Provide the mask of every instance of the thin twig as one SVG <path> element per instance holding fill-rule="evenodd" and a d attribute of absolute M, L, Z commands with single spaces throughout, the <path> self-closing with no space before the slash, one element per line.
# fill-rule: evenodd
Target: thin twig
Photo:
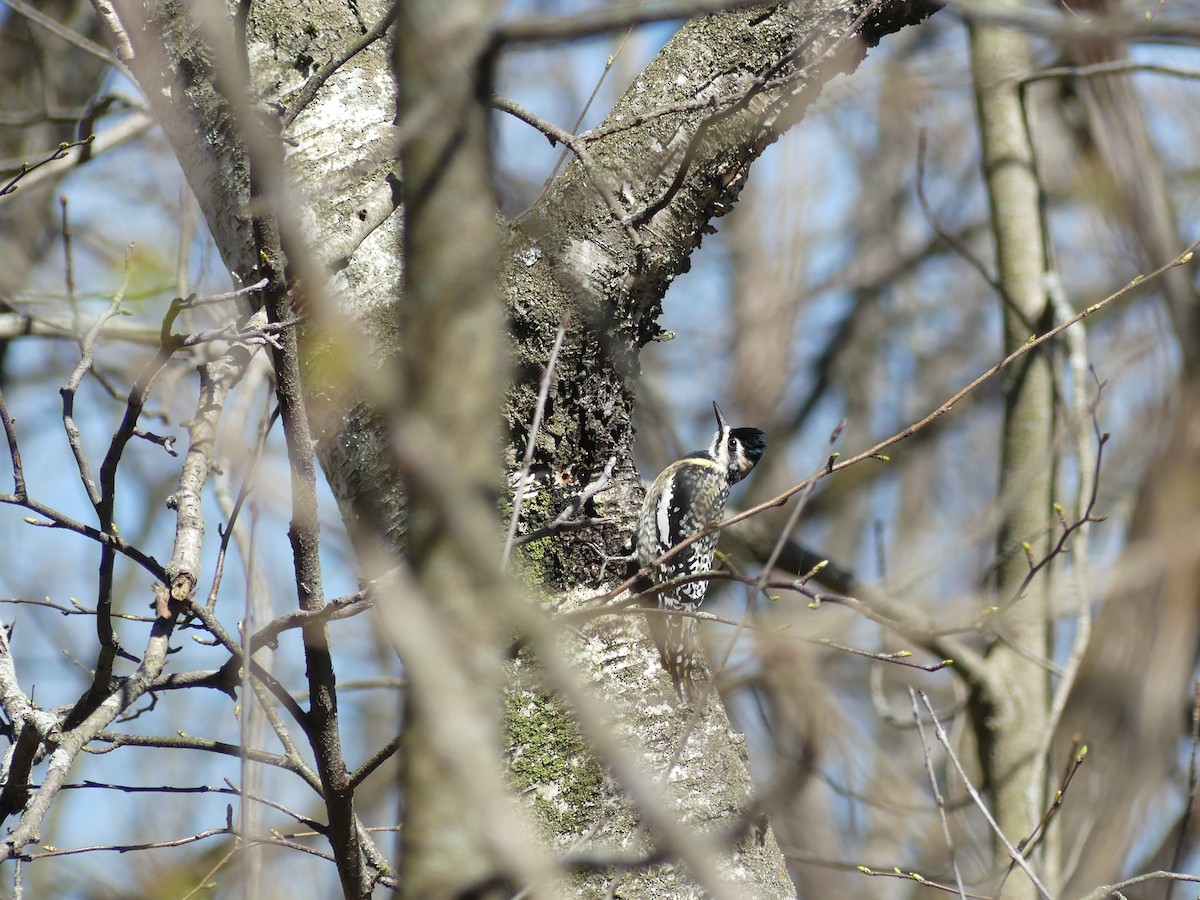
<path fill-rule="evenodd" d="M 165 569 L 156 559 L 124 541 L 119 535 L 103 531 L 75 520 L 46 505 L 27 496 L 20 497 L 16 495 L 0 494 L 0 504 L 18 505 L 43 517 L 42 520 L 27 516 L 24 521 L 28 524 L 37 527 L 61 528 L 89 538 L 103 545 L 109 546 L 136 562 L 157 578 L 161 579 L 165 578 Z"/>
<path fill-rule="evenodd" d="M 11 466 L 14 484 L 13 495 L 17 503 L 23 503 L 27 498 L 27 491 L 15 427 L 7 407 L 2 390 L 0 390 L 0 421 L 3 425 L 9 449 Z"/>
<path fill-rule="evenodd" d="M 641 208 L 628 214 L 624 220 L 633 226 L 646 222 L 666 207 L 682 186 L 693 161 L 710 129 L 723 119 L 732 116 L 749 105 L 753 99 L 774 89 L 787 87 L 808 78 L 816 66 L 833 58 L 846 44 L 857 36 L 864 22 L 875 12 L 880 0 L 870 0 L 853 20 L 817 58 L 791 72 L 784 70 L 808 51 L 818 36 L 813 35 L 801 42 L 752 79 L 750 84 L 731 95 L 728 104 L 723 99 L 713 115 L 700 120 L 694 132 L 689 136 L 680 163 L 666 188 L 655 198 L 646 202 Z M 726 173 L 723 177 L 729 184 L 734 173 Z"/>
<path fill-rule="evenodd" d="M 597 7 L 576 15 L 553 18 L 542 15 L 533 15 L 500 24 L 493 39 L 497 45 L 552 43 L 569 42 L 625 28 L 764 5 L 770 0 L 657 0 L 657 2 L 615 3 Z"/>
<path fill-rule="evenodd" d="M 958 773 L 968 793 L 1016 865 L 1021 868 L 1041 895 L 1046 900 L 1052 900 L 1050 893 L 1042 883 L 1026 859 L 1003 832 L 988 809 L 985 801 L 973 785 L 954 751 L 951 743 L 924 691 L 916 688 L 916 694 L 921 700 L 933 723 L 936 736 L 945 749 L 948 757 Z"/>
<path fill-rule="evenodd" d="M 957 894 L 967 900 L 997 900 L 994 897 L 961 891 L 958 887 L 939 883 L 931 880 L 914 871 L 905 872 L 897 867 L 891 870 L 880 870 L 861 865 L 854 867 L 862 874 L 873 877 L 895 878 L 912 881 L 925 887 L 952 894 Z"/>
<path fill-rule="evenodd" d="M 183 749 L 201 751 L 237 758 L 247 756 L 256 762 L 295 772 L 295 762 L 286 756 L 186 734 L 168 735 L 148 735 L 101 731 L 93 739 L 109 746 L 103 747 L 88 747 L 84 751 L 92 755 L 103 755 L 123 746 L 130 746 L 163 749 Z"/>
<path fill-rule="evenodd" d="M 497 96 L 492 98 L 492 106 L 534 126 L 554 142 L 562 143 L 575 155 L 587 176 L 605 203 L 614 221 L 626 234 L 635 248 L 640 247 L 642 242 L 628 213 L 601 174 L 597 165 L 588 151 L 585 144 L 578 136 L 571 134 L 525 109 L 511 100 Z"/>
<path fill-rule="evenodd" d="M 521 470 L 515 484 L 513 496 L 513 507 L 502 555 L 501 566 L 506 568 L 511 552 L 525 492 L 527 488 L 537 439 L 548 398 L 554 371 L 563 342 L 569 319 L 569 314 L 560 322 L 545 370 L 542 376 L 530 431 L 528 436 Z"/>
<path fill-rule="evenodd" d="M 20 186 L 27 191 L 35 187 L 60 178 L 68 172 L 82 164 L 145 134 L 155 126 L 155 121 L 148 113 L 138 110 L 115 124 L 97 136 L 88 135 L 86 139 L 69 145 L 83 147 L 82 151 L 72 157 L 58 150 L 49 158 L 32 165 L 23 166 L 17 177 L 0 191 L 0 198 Z"/>
<path fill-rule="evenodd" d="M 13 193 L 22 181 L 34 171 L 66 158 L 70 149 L 87 145 L 91 143 L 93 139 L 91 135 L 83 141 L 61 142 L 56 149 L 40 160 L 32 163 L 22 163 L 19 167 L 16 175 L 0 188 L 0 198 Z"/>
<path fill-rule="evenodd" d="M 1189 759 L 1187 799 L 1184 811 L 1180 818 L 1176 843 L 1172 856 L 1171 869 L 1176 870 L 1182 864 L 1191 819 L 1195 811 L 1198 791 L 1200 787 L 1200 678 L 1194 684 L 1194 699 L 1191 715 L 1190 750 Z M 1173 882 L 1168 889 L 1166 900 L 1171 900 L 1174 886 Z"/>
<path fill-rule="evenodd" d="M 1003 293 L 1003 287 L 994 275 L 964 241 L 944 226 L 933 211 L 925 191 L 926 132 L 922 128 L 918 137 L 916 185 L 916 194 L 920 208 L 936 234 L 944 240 L 955 252 L 978 272 L 988 286 L 998 293 Z"/>
<path fill-rule="evenodd" d="M 232 291 L 206 295 L 201 297 L 194 294 L 176 301 L 181 309 L 190 309 L 210 305 L 221 304 L 247 296 L 265 289 L 269 283 L 268 279 L 264 278 L 254 283 Z"/>
<path fill-rule="evenodd" d="M 1099 473 L 1103 460 L 1103 449 L 1110 436 L 1106 433 L 1097 435 L 1097 449 L 1093 471 L 1082 476 L 1086 484 L 1090 474 L 1091 490 L 1081 517 L 1067 524 L 1063 518 L 1063 531 L 1053 548 L 1041 559 L 1031 564 L 1028 571 L 1017 588 L 1007 600 L 996 607 L 988 611 L 990 615 L 1006 611 L 1021 599 L 1036 576 L 1042 571 L 1057 557 L 1066 552 L 1070 538 L 1075 535 L 1086 525 L 1105 521 L 1105 517 L 1092 514 L 1097 503 L 1099 480 Z"/>
<path fill-rule="evenodd" d="M 68 208 L 68 198 L 66 194 L 62 194 L 59 199 L 61 215 L 61 227 L 60 231 L 63 243 L 65 288 L 67 301 L 70 311 L 73 324 L 73 330 L 78 333 L 81 329 L 75 279 L 73 246 L 71 240 L 73 233 L 70 227 Z"/>
<path fill-rule="evenodd" d="M 815 638 L 802 635 L 784 634 L 772 629 L 766 629 L 737 620 L 698 610 L 668 610 L 653 608 L 635 608 L 625 607 L 618 609 L 608 608 L 590 612 L 591 617 L 610 615 L 651 616 L 672 616 L 695 619 L 740 628 L 745 631 L 772 634 L 776 636 L 824 647 L 877 661 L 914 669 L 929 673 L 939 671 L 953 664 L 953 660 L 943 660 L 929 665 L 911 661 L 912 651 L 878 652 L 847 645 L 825 638 Z M 731 578 L 752 586 L 755 580 L 747 577 Z M 709 576 L 726 573 L 708 573 Z M 705 580 L 705 576 L 700 576 L 698 580 Z"/>
<path fill-rule="evenodd" d="M 298 610 L 279 616 L 267 623 L 255 633 L 251 645 L 254 652 L 265 646 L 275 647 L 279 634 L 285 631 L 310 625 L 348 618 L 359 614 L 371 608 L 371 599 L 363 591 L 330 600 L 319 610 Z"/>
<path fill-rule="evenodd" d="M 211 610 L 206 605 L 196 602 L 192 599 L 187 611 L 201 620 L 208 631 L 238 660 L 238 664 L 247 666 L 255 678 L 263 684 L 301 727 L 307 734 L 312 727 L 308 713 L 299 706 L 289 691 L 275 678 L 252 659 L 247 659 L 243 653 L 240 642 L 230 635 Z"/>
<path fill-rule="evenodd" d="M 592 92 L 583 106 L 571 130 L 573 134 L 577 133 L 616 60 L 620 56 L 633 33 L 634 27 L 630 26 L 625 33 L 615 51 L 607 57 L 605 67 L 593 87 Z M 535 209 L 555 181 L 564 162 L 570 152 L 570 147 L 564 146 L 538 194 L 525 210 L 513 217 L 513 223 L 520 222 Z"/>
<path fill-rule="evenodd" d="M 190 347 L 209 342 L 220 341 L 236 342 L 247 345 L 269 345 L 278 349 L 280 345 L 278 336 L 285 331 L 300 324 L 303 320 L 303 316 L 294 316 L 283 321 L 265 323 L 261 325 L 248 327 L 245 323 L 233 323 L 214 329 L 178 337 L 180 347 Z"/>
<path fill-rule="evenodd" d="M 1085 761 L 1089 748 L 1077 738 L 1065 772 L 1052 800 L 1046 811 L 1029 836 L 1017 844 L 1019 849 L 1028 856 L 1043 838 L 1051 822 L 1061 807 L 1068 789 L 1076 773 Z"/>
<path fill-rule="evenodd" d="M 403 744 L 403 734 L 396 736 L 381 748 L 351 774 L 350 781 L 352 788 L 356 788 L 381 765 L 397 753 Z"/>
<path fill-rule="evenodd" d="M 801 514 L 812 494 L 817 482 L 812 478 L 809 485 L 801 494 L 764 565 L 756 589 L 761 592 L 767 583 L 770 573 L 775 567 L 786 543 L 797 524 Z M 827 445 L 823 469 L 829 467 L 835 458 L 835 446 L 846 424 L 842 419 L 831 433 Z"/>
<path fill-rule="evenodd" d="M 1115 895 L 1120 896 L 1119 892 L 1125 888 L 1132 887 L 1149 881 L 1161 879 L 1169 879 L 1173 881 L 1200 883 L 1200 875 L 1161 870 L 1157 870 L 1111 884 L 1100 886 L 1079 900 L 1103 900 L 1103 898 Z"/>
<path fill-rule="evenodd" d="M 769 589 L 792 590 L 811 598 L 810 608 L 817 608 L 824 603 L 843 606 L 884 627 L 911 636 L 920 642 L 924 636 L 935 639 L 926 649 L 953 650 L 954 655 L 929 666 L 913 663 L 901 663 L 907 666 L 932 672 L 951 665 L 970 672 L 981 671 L 978 656 L 966 645 L 950 641 L 948 637 L 937 632 L 927 623 L 916 624 L 899 618 L 891 618 L 877 611 L 872 604 L 851 596 L 816 592 L 804 586 L 801 579 L 786 581 L 770 581 L 764 586 Z M 607 600 L 608 594 L 598 596 L 593 602 L 599 604 L 572 611 L 561 616 L 563 621 L 583 620 L 616 612 L 635 606 L 645 599 L 683 584 L 704 580 L 730 580 L 752 585 L 757 584 L 758 578 L 750 578 L 726 571 L 716 570 L 679 576 L 664 582 L 654 584 L 639 593 L 630 595 L 614 603 Z M 828 642 L 826 645 L 868 656 L 870 651 L 862 651 Z M 887 661 L 896 661 L 897 654 L 880 654 L 874 657 Z M 641 608 L 637 614 L 653 614 L 656 610 Z M 710 617 L 708 613 L 697 613 L 697 617 Z M 827 643 L 819 639 L 805 639 L 817 643 Z M 689 615 L 682 611 L 672 615 Z"/>
<path fill-rule="evenodd" d="M 564 533 L 613 524 L 616 520 L 612 517 L 592 517 L 588 518 L 560 520 L 556 519 L 546 526 L 524 535 L 517 536 L 512 545 L 519 546 L 538 540 Z"/>
<path fill-rule="evenodd" d="M 186 837 L 176 839 L 133 844 L 112 844 L 96 845 L 65 849 L 53 848 L 22 856 L 27 861 L 97 852 L 109 852 L 124 853 L 156 849 L 174 848 L 191 844 L 215 836 L 237 834 L 226 827 L 208 829 Z"/>
<path fill-rule="evenodd" d="M 4 0 L 5 4 L 15 12 L 40 26 L 71 45 L 119 70 L 130 82 L 137 82 L 131 72 L 108 50 L 42 12 L 22 0 Z"/>
<path fill-rule="evenodd" d="M 320 89 L 331 76 L 354 57 L 383 36 L 396 18 L 399 8 L 399 2 L 394 2 L 389 7 L 387 12 L 376 25 L 350 46 L 341 54 L 328 62 L 309 78 L 294 102 L 280 117 L 281 129 L 286 130 L 312 101 Z"/>
<path fill-rule="evenodd" d="M 1099 464 L 1105 440 L 1100 428 L 1098 410 L 1104 385 L 1096 379 L 1088 361 L 1085 330 L 1082 325 L 1066 334 L 1067 360 L 1071 374 L 1071 426 L 1074 432 L 1074 451 L 1079 480 L 1075 502 L 1075 518 L 1087 518 L 1095 507 L 1100 473 Z M 1044 732 L 1035 759 L 1030 784 L 1043 784 L 1051 745 L 1071 694 L 1090 642 L 1092 629 L 1092 607 L 1087 575 L 1088 561 L 1088 529 L 1079 529 L 1073 542 L 1071 571 L 1076 600 L 1076 608 L 1073 639 L 1052 697 Z M 1056 279 L 1048 293 L 1059 318 L 1067 318 L 1070 308 Z M 1085 413 L 1090 414 L 1095 451 L 1082 422 Z M 1089 372 L 1096 385 L 1095 396 L 1090 402 L 1086 392 Z"/>
<path fill-rule="evenodd" d="M 816 639 L 806 639 L 826 647 L 877 661 L 919 670 L 928 673 L 936 672 L 953 665 L 954 660 L 943 660 L 929 664 L 916 663 L 908 658 L 913 654 L 906 650 L 890 652 L 871 651 L 842 644 L 826 638 Z"/>
<path fill-rule="evenodd" d="M 56 603 L 47 598 L 28 598 L 10 597 L 8 598 L 0 598 L 0 604 L 25 605 L 41 607 L 53 610 L 64 616 L 77 615 L 95 615 L 98 611 L 94 608 L 88 607 L 71 598 L 71 606 Z M 154 617 L 124 613 L 114 613 L 113 617 L 128 621 L 147 623 L 154 621 Z"/>
<path fill-rule="evenodd" d="M 883 452 L 925 429 L 950 411 L 966 397 L 1022 357 L 1055 338 L 1071 326 L 1106 308 L 1129 293 L 1166 272 L 1190 262 L 1196 249 L 1200 244 L 1199 239 L 1190 244 L 1179 256 L 1145 276 L 1139 275 L 1114 292 L 1038 336 L 1034 337 L 978 376 L 925 416 L 860 453 L 836 462 L 771 498 L 704 529 L 677 544 L 637 573 L 595 600 L 599 602 L 612 599 L 634 586 L 638 581 L 697 541 L 717 530 L 722 530 L 770 509 L 785 505 L 791 497 L 807 489 L 812 483 L 869 459 L 888 460 Z"/>
<path fill-rule="evenodd" d="M 280 802 L 264 797 L 259 796 L 237 786 L 228 778 L 224 778 L 227 789 L 247 799 L 280 812 L 311 829 L 317 835 L 326 835 L 327 829 L 319 822 L 289 808 Z"/>
<path fill-rule="evenodd" d="M 220 539 L 213 578 L 206 604 L 209 609 L 215 608 L 223 576 L 228 547 L 237 527 L 239 514 L 256 480 L 259 467 L 265 448 L 266 438 L 277 420 L 279 412 L 277 405 L 260 426 L 250 466 L 243 478 L 238 493 L 227 516 L 228 521 L 222 526 L 218 526 Z"/>
<path fill-rule="evenodd" d="M 514 547 L 559 533 L 610 524 L 615 520 L 611 517 L 593 517 L 578 519 L 574 518 L 587 503 L 598 494 L 607 489 L 616 463 L 616 457 L 611 455 L 600 476 L 589 484 L 547 525 L 528 534 L 517 537 L 513 542 Z"/>
<path fill-rule="evenodd" d="M 1158 64 L 1136 62 L 1132 60 L 1116 60 L 1080 66 L 1057 66 L 1039 70 L 1021 78 L 1020 83 L 1026 85 L 1049 79 L 1064 78 L 1088 78 L 1130 73 L 1145 73 L 1190 80 L 1200 80 L 1200 71 Z"/>
<path fill-rule="evenodd" d="M 130 281 L 133 245 L 129 244 L 126 250 L 122 281 L 105 311 L 99 315 L 92 326 L 80 341 L 80 359 L 67 382 L 59 391 L 62 401 L 62 414 L 63 426 L 83 485 L 90 501 L 99 514 L 102 498 L 93 476 L 82 443 L 82 436 L 74 417 L 74 405 L 77 393 L 84 377 L 92 369 L 94 362 L 93 350 L 96 339 L 107 322 L 121 313 L 121 305 Z"/>

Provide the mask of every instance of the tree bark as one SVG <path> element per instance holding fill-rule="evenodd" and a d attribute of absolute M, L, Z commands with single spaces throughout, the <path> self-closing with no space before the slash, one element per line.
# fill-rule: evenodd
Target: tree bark
<path fill-rule="evenodd" d="M 1035 351 L 1006 373 L 999 481 L 1002 515 L 998 537 L 997 606 L 1021 595 L 1001 616 L 988 657 L 990 685 L 974 693 L 973 710 L 983 771 L 997 824 L 1014 845 L 1031 834 L 1046 807 L 1045 785 L 1035 783 L 1041 743 L 1050 724 L 1050 685 L 1048 672 L 1028 659 L 1028 654 L 1049 659 L 1053 654 L 1053 630 L 1044 575 L 1022 588 L 1032 564 L 1049 554 L 1053 497 L 1054 375 L 1047 352 Z M 1012 352 L 1049 325 L 1050 308 L 1044 279 L 1046 246 L 1040 217 L 1039 188 L 1016 80 L 1031 68 L 1027 36 L 1015 31 L 975 24 L 969 29 L 984 173 L 989 199 L 1003 312 L 1004 354 Z M 1041 862 L 1046 881 L 1053 886 L 1057 879 L 1055 831 L 1042 844 Z M 1038 897 L 1038 888 L 1016 873 L 1007 886 L 1013 897 Z M 995 866 L 1001 872 L 1008 864 L 1008 851 L 996 842 Z"/>
<path fill-rule="evenodd" d="M 553 476 L 542 482 L 521 529 L 543 525 L 614 457 L 612 486 L 593 503 L 608 525 L 530 544 L 523 551 L 523 572 L 540 591 L 603 589 L 613 578 L 609 558 L 625 554 L 644 487 L 632 461 L 631 412 L 641 347 L 658 337 L 663 296 L 715 219 L 731 208 L 754 160 L 787 128 L 799 121 L 830 77 L 853 69 L 879 37 L 930 14 L 931 4 L 887 1 L 870 9 L 852 0 L 819 0 L 703 16 L 682 27 L 599 127 L 583 140 L 589 165 L 574 161 L 529 216 L 500 237 L 496 292 L 480 286 L 494 259 L 483 210 L 491 203 L 483 108 L 477 67 L 489 64 L 475 40 L 443 42 L 454 21 L 451 4 L 413 5 L 412 31 L 399 39 L 405 215 L 426 217 L 406 246 L 406 291 L 399 307 L 401 225 L 391 147 L 396 92 L 381 41 L 347 59 L 295 116 L 307 80 L 385 16 L 381 3 L 256 4 L 225 48 L 177 2 L 160 3 L 143 22 L 140 4 L 96 2 L 178 155 L 228 267 L 245 282 L 258 277 L 247 174 L 251 153 L 238 120 L 248 115 L 210 87 L 223 60 L 244 58 L 258 114 L 281 108 L 293 227 L 300 222 L 311 252 L 288 262 L 302 271 L 308 321 L 300 341 L 320 461 L 353 535 L 369 530 L 393 554 L 408 527 L 410 582 L 390 593 L 407 634 L 396 638 L 414 685 L 436 672 L 416 637 L 423 626 L 464 649 L 458 677 L 481 676 L 457 711 L 411 705 L 405 888 L 412 896 L 450 884 L 492 890 L 507 887 L 489 876 L 527 877 L 541 866 L 532 856 L 510 865 L 498 857 L 524 835 L 496 833 L 496 796 L 479 805 L 447 781 L 472 775 L 466 768 L 448 769 L 446 721 L 479 713 L 478 745 L 498 741 L 483 703 L 493 682 L 498 621 L 470 623 L 491 590 L 480 574 L 494 569 L 491 549 L 477 542 L 470 560 L 463 542 L 442 544 L 446 531 L 462 525 L 449 510 L 482 511 L 499 474 L 492 411 L 501 407 L 509 430 L 501 464 L 517 471 L 540 376 L 560 322 L 567 330 L 534 459 Z M 662 774 L 686 722 L 673 706 L 657 702 L 669 689 L 651 662 L 640 625 L 603 621 L 580 630 L 567 650 L 612 709 L 609 732 L 629 737 L 646 773 Z M 670 787 L 681 819 L 701 829 L 739 824 L 752 791 L 743 748 L 716 701 L 686 743 L 684 765 Z M 716 864 L 742 895 L 788 896 L 783 859 L 768 832 L 738 831 Z M 613 836 L 627 839 L 638 818 L 606 819 L 614 805 L 637 809 L 611 781 L 602 802 L 583 796 L 582 823 L 628 823 Z M 494 299 L 507 306 L 515 384 L 501 404 Z M 673 897 L 697 894 L 691 871 L 666 865 L 637 876 L 670 884 Z M 416 858 L 457 816 L 460 835 L 421 872 Z M 421 33 L 437 35 L 442 71 L 422 71 Z M 367 572 L 381 570 L 366 541 L 358 542 Z M 462 303 L 458 324 L 440 317 Z M 559 845 L 566 833 L 543 823 Z M 392 372 L 404 372 L 399 396 Z"/>

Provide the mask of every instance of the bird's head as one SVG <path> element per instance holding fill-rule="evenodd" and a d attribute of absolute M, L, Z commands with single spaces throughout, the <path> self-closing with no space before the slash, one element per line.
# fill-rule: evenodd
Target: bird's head
<path fill-rule="evenodd" d="M 766 435 L 762 430 L 751 427 L 730 428 L 719 408 L 714 401 L 713 407 L 718 427 L 708 451 L 712 458 L 726 468 L 729 483 L 733 484 L 743 479 L 752 471 L 764 454 L 767 443 Z"/>

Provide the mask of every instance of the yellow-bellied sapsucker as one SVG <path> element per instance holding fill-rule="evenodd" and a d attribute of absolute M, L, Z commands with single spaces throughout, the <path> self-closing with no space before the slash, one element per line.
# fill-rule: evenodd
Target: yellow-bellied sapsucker
<path fill-rule="evenodd" d="M 638 524 L 637 547 L 639 564 L 644 567 L 682 541 L 723 518 L 731 486 L 746 477 L 762 457 L 766 447 L 766 434 L 757 428 L 730 428 L 715 401 L 713 405 L 718 427 L 709 446 L 671 464 L 657 476 L 646 496 Z M 671 676 L 681 699 L 685 689 L 691 698 L 693 669 L 700 650 L 696 619 L 688 615 L 670 615 L 676 611 L 693 612 L 703 600 L 709 583 L 706 579 L 681 584 L 657 593 L 658 608 L 668 614 L 651 616 L 651 630 L 660 651 L 663 666 Z M 653 581 L 658 585 L 678 577 L 711 571 L 718 537 L 715 531 L 689 545 L 650 573 Z"/>

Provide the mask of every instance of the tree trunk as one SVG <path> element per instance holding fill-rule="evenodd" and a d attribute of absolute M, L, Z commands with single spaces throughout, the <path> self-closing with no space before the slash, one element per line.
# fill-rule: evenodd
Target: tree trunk
<path fill-rule="evenodd" d="M 974 713 L 984 776 L 998 826 L 1013 844 L 1029 836 L 1046 808 L 1045 785 L 1036 782 L 1041 743 L 1050 724 L 1050 674 L 1028 657 L 1053 658 L 1053 636 L 1045 574 L 1023 586 L 1032 565 L 1049 554 L 1054 448 L 1054 376 L 1048 354 L 1035 350 L 1006 373 L 999 490 L 1001 512 L 995 603 L 1002 608 L 1019 596 L 1000 616 L 988 658 L 991 678 L 987 687 L 976 691 Z M 1025 34 L 991 26 L 971 25 L 970 38 L 984 172 L 988 192 L 1003 313 L 1004 353 L 1009 354 L 1048 326 L 1050 310 L 1044 278 L 1046 247 L 1041 225 L 1038 184 L 1016 80 L 1029 70 L 1031 58 Z M 1042 842 L 1042 870 L 1050 886 L 1057 882 L 1054 831 Z M 1022 875 L 1015 874 L 1006 889 L 1015 897 L 1037 897 L 1040 891 Z M 1009 865 L 1008 851 L 996 842 L 996 867 L 999 872 Z"/>
<path fill-rule="evenodd" d="M 530 530 L 552 517 L 615 458 L 610 487 L 593 502 L 612 524 L 537 542 L 523 548 L 523 573 L 542 592 L 594 593 L 612 583 L 610 558 L 625 554 L 644 487 L 633 464 L 631 414 L 640 349 L 660 334 L 657 319 L 673 279 L 739 190 L 757 156 L 788 127 L 798 121 L 834 74 L 852 70 L 881 36 L 928 15 L 929 4 L 883 2 L 866 17 L 854 0 L 822 0 L 699 17 L 682 27 L 605 120 L 526 220 L 512 224 L 501 239 L 495 292 L 480 287 L 491 267 L 483 207 L 491 202 L 483 127 L 491 49 L 473 40 L 478 24 L 446 40 L 456 16 L 450 3 L 428 9 L 399 42 L 405 216 L 426 216 L 407 244 L 404 303 L 397 307 L 401 262 L 398 184 L 391 160 L 393 110 L 397 101 L 384 40 L 346 60 L 295 116 L 308 78 L 386 16 L 383 3 L 327 4 L 317 11 L 277 2 L 253 3 L 246 21 L 194 21 L 182 3 L 157 4 L 145 22 L 141 5 L 118 0 L 109 18 L 124 58 L 159 117 L 195 192 L 227 266 L 246 283 L 258 278 L 247 172 L 260 149 L 246 140 L 280 106 L 289 196 L 279 199 L 280 228 L 301 226 L 311 252 L 292 253 L 309 321 L 301 331 L 301 350 L 318 453 L 367 572 L 380 572 L 401 543 L 406 522 L 412 540 L 407 567 L 380 594 L 412 682 L 405 891 L 414 896 L 452 884 L 488 892 L 544 872 L 536 854 L 503 860 L 504 850 L 526 837 L 496 822 L 497 797 L 473 798 L 446 780 L 472 777 L 471 760 L 488 763 L 489 713 L 480 709 L 491 689 L 501 620 L 470 624 L 489 596 L 507 597 L 503 585 L 486 585 L 493 553 L 470 514 L 486 504 L 500 463 L 509 475 L 518 470 L 539 380 L 561 322 L 567 331 L 534 457 L 551 474 L 528 505 L 521 530 Z M 624 845 L 653 823 L 653 840 L 686 861 L 636 875 L 676 896 L 696 895 L 698 878 L 712 893 L 785 897 L 792 891 L 774 839 L 756 821 L 744 822 L 751 789 L 742 738 L 735 734 L 715 697 L 688 741 L 669 784 L 673 811 L 667 816 L 629 783 L 664 774 L 685 726 L 684 714 L 668 703 L 640 624 L 627 619 L 593 621 L 565 639 L 581 679 L 608 705 L 603 730 L 593 716 L 580 757 L 592 755 L 619 773 L 593 790 L 573 794 L 573 825 L 543 827 L 558 848 L 586 830 Z M 502 384 L 494 345 L 497 295 L 507 307 L 515 383 L 501 406 L 510 434 L 497 457 L 489 413 L 499 405 Z M 461 662 L 455 678 L 480 680 L 454 710 L 426 705 L 436 666 Z M 447 721 L 479 713 L 481 755 L 447 761 Z M 218 75 L 240 61 L 246 68 L 256 104 L 235 104 L 212 87 Z M 427 872 L 419 872 L 418 849 L 441 836 L 457 815 L 461 853 L 419 854 L 430 858 Z M 676 820 L 700 828 L 751 824 L 719 839 L 694 833 L 695 846 L 720 849 L 719 859 L 694 852 Z M 440 72 L 422 71 L 425 51 L 411 43 L 426 33 L 442 48 Z M 425 660 L 428 647 L 459 646 L 463 659 Z M 464 315 L 455 325 L 425 312 L 442 303 Z M 510 702 L 508 729 L 511 750 L 524 717 Z"/>

